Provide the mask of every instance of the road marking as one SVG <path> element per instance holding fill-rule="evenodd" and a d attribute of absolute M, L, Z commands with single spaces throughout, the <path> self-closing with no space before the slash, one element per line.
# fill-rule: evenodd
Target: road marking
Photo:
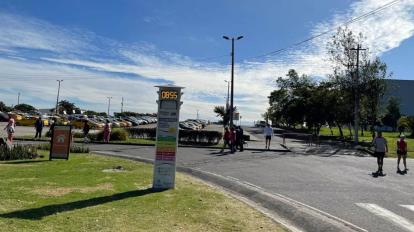
<path fill-rule="evenodd" d="M 406 208 L 412 211 L 414 211 L 414 205 L 399 205 Z"/>
<path fill-rule="evenodd" d="M 240 181 L 240 180 L 236 178 L 231 176 L 228 176 L 226 177 L 234 181 Z"/>
<path fill-rule="evenodd" d="M 392 222 L 393 223 L 397 226 L 411 232 L 414 232 L 414 224 L 413 224 L 408 220 L 394 213 L 375 204 L 363 203 L 356 203 L 356 205 L 367 210 L 376 215 L 382 217 L 382 218 Z"/>
<path fill-rule="evenodd" d="M 246 181 L 244 181 L 242 182 L 253 187 L 259 189 L 264 190 L 259 186 L 258 186 Z"/>

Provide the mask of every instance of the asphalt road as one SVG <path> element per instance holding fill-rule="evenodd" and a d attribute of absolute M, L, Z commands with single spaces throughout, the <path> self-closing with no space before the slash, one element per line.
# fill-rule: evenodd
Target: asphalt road
<path fill-rule="evenodd" d="M 343 155 L 339 152 L 332 154 L 310 155 L 300 154 L 292 152 L 284 153 L 246 151 L 242 153 L 228 154 L 220 154 L 214 149 L 179 148 L 177 161 L 179 165 L 198 169 L 218 174 L 252 184 L 272 193 L 283 195 L 333 215 L 369 231 L 414 231 L 414 176 L 411 172 L 403 176 L 396 174 L 396 159 L 385 159 L 384 169 L 388 176 L 378 178 L 374 178 L 369 174 L 376 169 L 376 158 L 347 155 Z M 154 147 L 146 147 L 111 145 L 90 145 L 91 150 L 109 151 L 123 153 L 150 159 L 154 159 Z M 408 160 L 408 166 L 414 168 L 414 160 Z"/>

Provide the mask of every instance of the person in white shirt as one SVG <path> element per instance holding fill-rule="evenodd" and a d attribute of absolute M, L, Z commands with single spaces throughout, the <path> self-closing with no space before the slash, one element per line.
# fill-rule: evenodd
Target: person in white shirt
<path fill-rule="evenodd" d="M 383 171 L 383 162 L 385 155 L 388 151 L 388 149 L 387 140 L 383 137 L 382 136 L 382 132 L 380 131 L 377 132 L 377 138 L 376 136 L 372 143 L 372 144 L 374 147 L 375 156 L 377 157 L 378 171 L 373 173 L 372 173 L 374 177 L 379 176 L 384 176 Z"/>
<path fill-rule="evenodd" d="M 268 123 L 264 129 L 264 134 L 266 143 L 265 145 L 265 149 L 270 150 L 270 143 L 271 139 L 273 136 L 273 130 L 271 126 L 270 128 L 270 124 L 269 125 Z"/>

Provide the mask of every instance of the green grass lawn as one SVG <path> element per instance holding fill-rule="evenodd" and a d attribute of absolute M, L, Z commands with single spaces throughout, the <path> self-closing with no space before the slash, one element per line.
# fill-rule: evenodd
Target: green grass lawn
<path fill-rule="evenodd" d="M 104 157 L 91 154 L 71 154 L 69 160 L 56 160 L 50 161 L 46 159 L 0 162 L 0 225 L 1 231 L 285 231 L 280 226 L 252 208 L 201 182 L 186 175 L 178 173 L 176 189 L 162 192 L 154 192 L 150 190 L 152 179 L 152 165 L 115 158 Z M 121 172 L 113 172 L 113 166 L 122 166 L 125 170 Z"/>
<path fill-rule="evenodd" d="M 397 155 L 396 151 L 397 149 L 397 141 L 399 138 L 399 133 L 397 132 L 383 132 L 383 136 L 388 142 L 389 151 L 388 156 L 391 157 L 396 157 Z M 408 157 L 413 158 L 414 158 L 414 139 L 412 138 L 405 138 L 406 141 L 408 145 Z M 372 141 L 372 137 L 371 132 L 367 131 L 365 131 L 363 136 L 359 135 L 359 141 L 371 142 Z M 322 135 L 331 135 L 330 129 L 326 127 L 322 127 L 320 133 Z M 340 135 L 339 130 L 338 128 L 332 128 L 333 133 L 336 137 Z M 350 135 L 348 129 L 343 129 L 344 136 L 346 137 Z"/>

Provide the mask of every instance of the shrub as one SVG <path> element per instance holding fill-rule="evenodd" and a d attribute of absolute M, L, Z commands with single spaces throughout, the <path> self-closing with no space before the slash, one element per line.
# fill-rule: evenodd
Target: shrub
<path fill-rule="evenodd" d="M 179 142 L 185 144 L 198 144 L 205 145 L 218 144 L 222 137 L 222 133 L 215 131 L 209 131 L 183 130 L 179 130 Z M 130 137 L 135 138 L 139 138 L 156 139 L 156 128 L 127 128 Z"/>
<path fill-rule="evenodd" d="M 87 138 L 92 141 L 96 141 L 97 139 L 97 134 L 99 133 L 88 133 Z M 81 132 L 77 132 L 73 133 L 73 138 L 82 138 L 82 139 L 84 138 L 84 134 Z"/>
<path fill-rule="evenodd" d="M 30 145 L 22 145 L 18 144 L 16 145 L 15 145 L 10 148 L 8 146 L 2 145 L 0 147 L 0 160 L 11 160 L 28 159 L 32 159 L 38 157 L 37 150 L 36 146 Z"/>
<path fill-rule="evenodd" d="M 111 131 L 110 140 L 113 141 L 126 141 L 128 138 L 128 132 L 124 129 L 114 129 Z M 102 141 L 103 139 L 103 131 L 101 131 L 96 134 L 96 138 L 91 140 Z"/>
<path fill-rule="evenodd" d="M 73 153 L 89 153 L 89 147 L 74 145 L 76 144 L 72 144 L 70 148 L 70 152 Z M 51 146 L 50 143 L 42 143 L 37 145 L 36 148 L 41 150 L 45 150 L 49 151 Z"/>
<path fill-rule="evenodd" d="M 221 132 L 213 131 L 206 131 L 186 130 L 180 130 L 179 133 L 179 142 L 183 144 L 196 144 L 205 145 L 218 144 L 219 142 L 222 138 L 222 134 Z"/>
<path fill-rule="evenodd" d="M 128 128 L 126 129 L 128 133 L 131 138 L 147 138 L 154 139 L 156 136 L 156 128 Z"/>

